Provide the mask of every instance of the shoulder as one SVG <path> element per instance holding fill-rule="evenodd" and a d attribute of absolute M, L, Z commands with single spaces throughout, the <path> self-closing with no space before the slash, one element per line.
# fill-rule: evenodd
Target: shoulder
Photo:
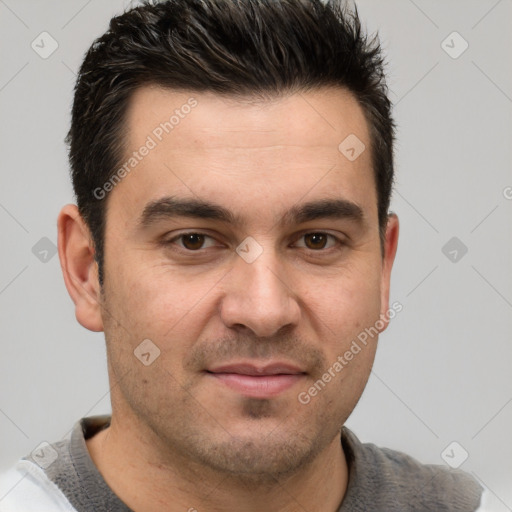
<path fill-rule="evenodd" d="M 51 481 L 48 478 L 40 467 L 34 463 L 28 460 L 20 460 L 14 467 L 0 474 L 0 512 L 39 512 L 43 510 L 46 512 L 76 512 L 57 486 Z"/>
<path fill-rule="evenodd" d="M 481 501 L 483 488 L 472 476 L 462 470 L 450 468 L 442 465 L 424 464 L 404 453 L 386 448 L 379 447 L 371 443 L 361 443 L 351 431 L 345 428 L 342 432 L 342 440 L 349 464 L 350 470 L 349 490 L 356 494 L 363 494 L 370 496 L 373 503 L 380 502 L 380 508 L 373 506 L 370 510 L 388 509 L 397 510 L 468 512 L 477 511 Z"/>

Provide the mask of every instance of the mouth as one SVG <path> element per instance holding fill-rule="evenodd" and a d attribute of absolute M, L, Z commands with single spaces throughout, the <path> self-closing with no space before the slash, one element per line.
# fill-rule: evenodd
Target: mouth
<path fill-rule="evenodd" d="M 206 374 L 221 384 L 240 394 L 249 397 L 262 399 L 275 397 L 289 389 L 304 379 L 307 373 L 298 367 L 294 365 L 284 362 L 275 362 L 271 364 L 240 363 L 225 365 L 211 368 L 206 370 Z"/>

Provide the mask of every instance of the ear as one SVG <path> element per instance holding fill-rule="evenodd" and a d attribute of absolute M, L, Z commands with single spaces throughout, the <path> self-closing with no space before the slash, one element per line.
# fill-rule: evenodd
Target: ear
<path fill-rule="evenodd" d="M 66 287 L 75 305 L 75 317 L 82 326 L 92 331 L 103 331 L 103 324 L 101 314 L 100 286 L 98 276 L 98 266 L 94 259 L 94 248 L 90 231 L 79 213 L 76 205 L 69 204 L 63 207 L 58 217 L 58 249 L 61 266 Z"/>
<path fill-rule="evenodd" d="M 391 272 L 397 250 L 399 233 L 399 221 L 397 215 L 393 213 L 388 215 L 386 230 L 382 263 L 381 286 L 381 306 L 380 317 L 384 324 L 384 325 L 380 332 L 384 331 L 387 327 L 389 323 L 389 304 L 390 286 Z"/>

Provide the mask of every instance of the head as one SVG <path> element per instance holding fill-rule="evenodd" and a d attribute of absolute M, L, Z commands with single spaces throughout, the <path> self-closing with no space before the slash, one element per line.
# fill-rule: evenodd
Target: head
<path fill-rule="evenodd" d="M 111 20 L 109 30 L 93 43 L 82 64 L 76 84 L 71 127 L 67 138 L 77 207 L 65 206 L 59 218 L 59 251 L 67 287 L 76 305 L 77 318 L 87 329 L 105 331 L 112 392 L 113 418 L 132 418 L 162 448 L 159 453 L 180 454 L 217 470 L 268 474 L 292 472 L 331 444 L 362 393 L 372 366 L 378 335 L 371 336 L 347 362 L 339 362 L 361 332 L 376 325 L 381 332 L 389 319 L 389 280 L 398 237 L 397 217 L 388 213 L 393 177 L 393 128 L 378 42 L 364 36 L 356 13 L 318 0 L 174 0 L 139 7 Z M 288 375 L 262 392 L 231 376 L 247 366 Z"/>

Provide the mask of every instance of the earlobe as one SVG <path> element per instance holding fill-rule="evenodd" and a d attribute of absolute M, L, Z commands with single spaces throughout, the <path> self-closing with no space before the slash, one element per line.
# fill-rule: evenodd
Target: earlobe
<path fill-rule="evenodd" d="M 61 266 L 66 287 L 75 305 L 76 318 L 81 325 L 92 331 L 103 331 L 100 301 L 100 290 L 97 264 L 94 259 L 94 248 L 88 227 L 80 215 L 76 205 L 69 204 L 63 207 L 58 218 L 58 249 Z"/>
<path fill-rule="evenodd" d="M 381 332 L 385 330 L 389 323 L 389 304 L 390 286 L 391 272 L 395 257 L 398 245 L 399 229 L 399 220 L 396 214 L 390 213 L 388 217 L 384 247 L 384 252 L 382 264 L 381 291 L 381 306 L 380 317 L 385 324 L 381 331 Z"/>

